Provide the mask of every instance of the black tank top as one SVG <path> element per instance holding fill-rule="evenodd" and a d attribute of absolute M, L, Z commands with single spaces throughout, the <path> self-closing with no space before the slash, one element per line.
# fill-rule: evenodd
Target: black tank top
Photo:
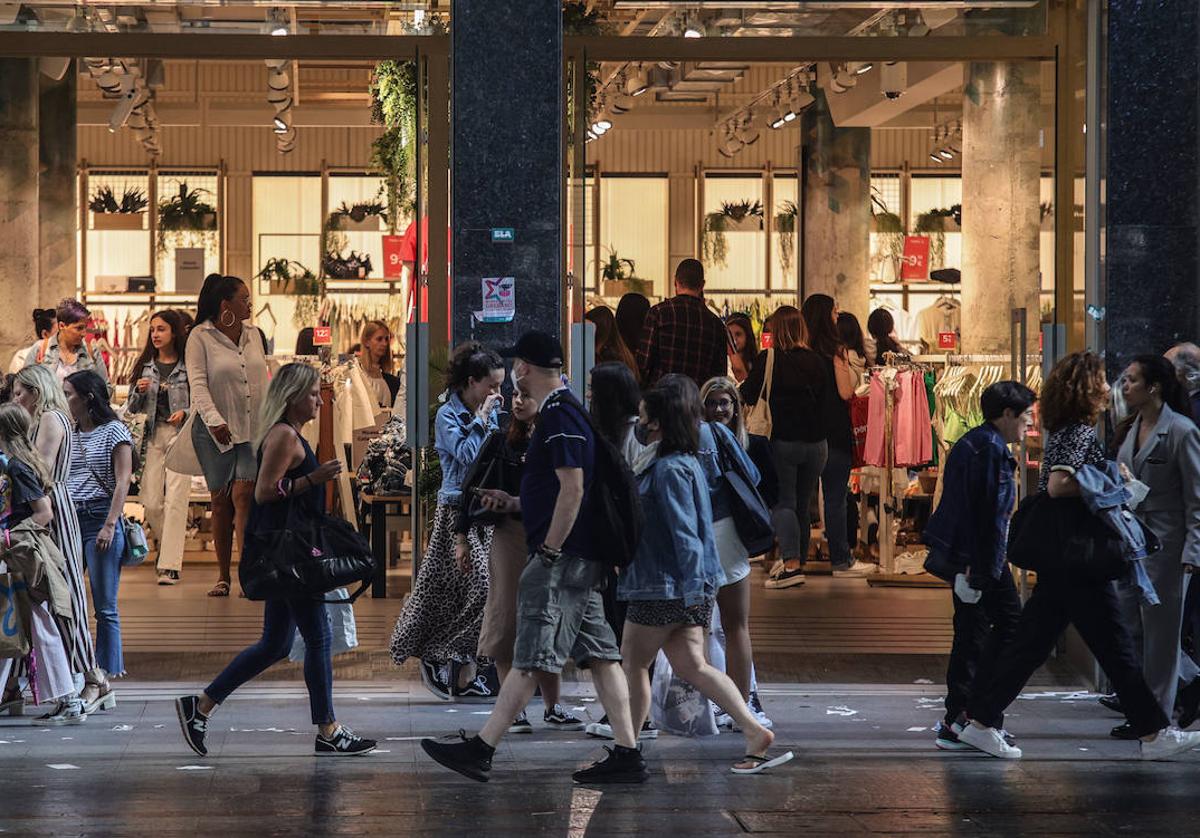
<path fill-rule="evenodd" d="M 287 526 L 287 512 L 290 504 L 285 499 L 265 504 L 253 503 L 247 526 L 248 532 L 253 532 L 260 527 L 268 529 L 279 529 Z M 299 513 L 316 517 L 323 512 L 325 501 L 325 485 L 317 485 L 296 496 L 291 502 L 292 507 Z M 285 477 L 293 481 L 308 475 L 317 469 L 319 463 L 307 440 L 297 433 L 305 454 L 301 463 L 286 472 Z M 261 446 L 258 452 L 258 463 L 261 470 L 262 451 Z M 295 434 L 295 429 L 285 423 L 278 423 L 285 425 Z"/>

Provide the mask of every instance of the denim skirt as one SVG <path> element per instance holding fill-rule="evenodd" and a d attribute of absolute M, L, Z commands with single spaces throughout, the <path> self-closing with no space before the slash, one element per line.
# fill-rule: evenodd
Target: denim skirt
<path fill-rule="evenodd" d="M 252 445 L 248 442 L 236 443 L 231 450 L 222 452 L 203 423 L 196 420 L 192 426 L 192 442 L 209 491 L 216 493 L 226 490 L 234 480 L 255 480 L 257 476 L 257 465 Z"/>

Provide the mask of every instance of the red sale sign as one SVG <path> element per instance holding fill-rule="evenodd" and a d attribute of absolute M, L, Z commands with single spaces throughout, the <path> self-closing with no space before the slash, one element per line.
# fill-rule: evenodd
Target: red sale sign
<path fill-rule="evenodd" d="M 384 277 L 388 279 L 398 279 L 402 277 L 403 262 L 401 253 L 404 237 L 397 235 L 383 235 L 382 240 L 384 260 Z"/>
<path fill-rule="evenodd" d="M 958 337 L 956 332 L 938 332 L 938 346 L 939 350 L 954 351 L 957 347 L 957 339 Z"/>
<path fill-rule="evenodd" d="M 316 326 L 313 330 L 313 346 L 328 346 L 332 345 L 332 327 L 328 326 Z"/>
<path fill-rule="evenodd" d="M 761 336 L 761 349 L 770 349 L 774 347 L 773 334 L 768 331 L 764 331 Z"/>
<path fill-rule="evenodd" d="M 929 279 L 929 261 L 930 241 L 927 236 L 906 236 L 904 240 L 903 255 L 901 259 L 901 281 L 923 281 Z"/>

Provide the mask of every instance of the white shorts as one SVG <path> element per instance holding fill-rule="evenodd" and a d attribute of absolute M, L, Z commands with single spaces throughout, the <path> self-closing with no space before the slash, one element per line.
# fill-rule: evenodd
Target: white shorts
<path fill-rule="evenodd" d="M 738 533 L 732 517 L 726 517 L 714 523 L 713 527 L 716 544 L 722 567 L 726 578 L 725 585 L 737 583 L 748 576 L 750 572 L 749 555 Z"/>

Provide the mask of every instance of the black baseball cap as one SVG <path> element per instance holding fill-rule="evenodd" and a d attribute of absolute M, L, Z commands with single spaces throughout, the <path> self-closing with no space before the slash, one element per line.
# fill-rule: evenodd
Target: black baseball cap
<path fill-rule="evenodd" d="M 546 368 L 557 368 L 563 366 L 563 347 L 558 339 L 546 333 L 534 330 L 526 332 L 519 338 L 514 346 L 500 350 L 501 356 L 505 358 L 517 358 L 535 366 Z"/>

